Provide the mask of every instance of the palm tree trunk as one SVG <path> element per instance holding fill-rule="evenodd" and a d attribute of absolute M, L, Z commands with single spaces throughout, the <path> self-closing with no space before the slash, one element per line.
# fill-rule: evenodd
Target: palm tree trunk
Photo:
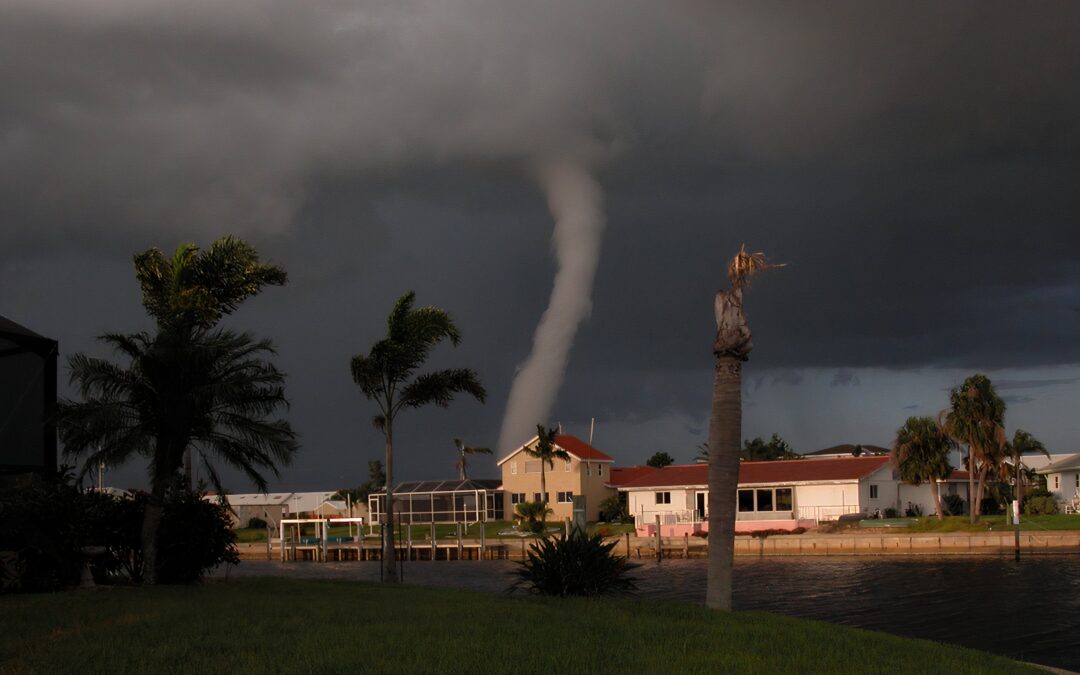
<path fill-rule="evenodd" d="M 542 521 L 546 526 L 547 504 L 546 479 L 545 463 L 543 459 L 540 460 L 541 468 L 541 488 L 540 501 L 543 506 L 541 513 L 542 513 Z"/>
<path fill-rule="evenodd" d="M 157 584 L 158 535 L 163 509 L 164 496 L 166 491 L 164 482 L 155 479 L 145 507 L 141 533 L 142 557 L 142 582 L 147 585 L 153 585 Z"/>
<path fill-rule="evenodd" d="M 929 482 L 933 500 L 934 502 L 936 515 L 938 520 L 943 520 L 943 510 L 939 486 L 936 478 L 931 478 Z"/>
<path fill-rule="evenodd" d="M 708 607 L 728 611 L 732 609 L 732 581 L 733 557 L 739 463 L 739 447 L 741 435 L 741 359 L 733 356 L 718 356 L 716 360 L 709 433 L 708 559 L 706 603 Z"/>
<path fill-rule="evenodd" d="M 459 480 L 464 481 L 466 480 L 466 463 L 465 454 L 463 450 L 460 454 L 459 467 Z"/>
<path fill-rule="evenodd" d="M 975 524 L 977 520 L 977 511 L 975 507 L 975 491 L 974 478 L 975 474 L 974 453 L 973 448 L 970 444 L 968 448 L 969 454 L 968 460 L 969 468 L 969 492 L 968 496 L 969 520 L 971 524 Z"/>
<path fill-rule="evenodd" d="M 383 540 L 382 562 L 383 568 L 383 580 L 387 583 L 398 583 L 394 538 L 393 473 L 393 441 L 392 420 L 387 418 L 384 431 L 385 437 L 385 464 L 386 502 L 382 524 Z"/>
<path fill-rule="evenodd" d="M 989 468 L 985 466 L 980 470 L 976 486 L 975 513 L 981 516 L 981 507 L 983 499 L 983 494 L 985 486 L 985 479 Z"/>

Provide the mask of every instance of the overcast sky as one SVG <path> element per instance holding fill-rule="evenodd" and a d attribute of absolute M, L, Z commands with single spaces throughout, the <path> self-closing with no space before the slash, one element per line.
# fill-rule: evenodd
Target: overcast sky
<path fill-rule="evenodd" d="M 476 368 L 490 393 L 485 406 L 463 398 L 447 409 L 408 411 L 399 418 L 395 456 L 399 479 L 453 477 L 455 435 L 474 445 L 496 445 L 514 372 L 526 361 L 556 274 L 549 188 L 537 172 L 549 161 L 570 162 L 602 190 L 605 225 L 588 316 L 576 333 L 567 371 L 547 420 L 583 437 L 596 417 L 595 445 L 625 464 L 639 463 L 659 449 L 688 462 L 706 434 L 712 380 L 712 294 L 725 280 L 724 265 L 742 242 L 788 266 L 757 279 L 746 300 L 756 347 L 744 372 L 744 437 L 779 433 L 802 452 L 842 443 L 888 444 L 907 415 L 938 413 L 950 389 L 974 371 L 989 373 L 1008 403 L 1007 427 L 1025 427 L 1056 451 L 1080 451 L 1080 15 L 1076 2 L 781 3 L 609 2 L 202 2 L 6 0 L 0 14 L 0 314 L 60 341 L 62 357 L 82 350 L 104 356 L 95 334 L 148 329 L 130 263 L 135 251 L 238 234 L 291 274 L 288 287 L 267 289 L 226 322 L 276 341 L 303 450 L 273 487 L 300 490 L 357 485 L 383 448 L 370 405 L 351 382 L 347 363 L 381 336 L 392 302 L 408 289 L 453 313 L 464 337 L 461 347 L 439 349 L 432 364 Z M 146 467 L 135 463 L 111 472 L 114 485 L 139 485 Z M 495 476 L 494 460 L 481 460 L 473 474 Z M 233 492 L 251 488 L 233 477 Z"/>

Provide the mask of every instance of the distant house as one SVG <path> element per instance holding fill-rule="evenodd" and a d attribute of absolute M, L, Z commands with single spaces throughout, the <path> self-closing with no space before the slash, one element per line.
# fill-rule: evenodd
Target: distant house
<path fill-rule="evenodd" d="M 617 492 L 610 485 L 613 458 L 574 436 L 562 434 L 555 437 L 555 445 L 569 453 L 570 460 L 555 460 L 554 467 L 545 467 L 548 506 L 553 510 L 552 519 L 559 520 L 572 517 L 573 496 L 585 496 L 585 520 L 594 521 L 599 519 L 600 503 Z M 523 452 L 526 447 L 535 447 L 539 437 L 535 437 L 507 455 L 497 463 L 502 472 L 502 489 L 505 494 L 504 511 L 511 518 L 518 503 L 528 501 L 541 501 L 541 461 Z"/>
<path fill-rule="evenodd" d="M 1080 503 L 1080 453 L 1070 455 L 1049 463 L 1037 470 L 1037 474 L 1044 476 L 1047 482 L 1047 488 L 1058 501 L 1069 507 L 1067 510 L 1074 511 Z"/>
<path fill-rule="evenodd" d="M 329 500 L 334 492 L 284 492 L 275 493 L 225 494 L 224 499 L 230 509 L 234 527 L 246 527 L 252 518 L 260 518 L 273 527 L 277 527 L 282 518 L 301 517 L 318 513 L 323 504 Z M 209 501 L 218 501 L 219 495 L 209 494 L 203 498 Z"/>
<path fill-rule="evenodd" d="M 855 514 L 872 515 L 889 508 L 902 510 L 910 503 L 919 505 L 926 514 L 933 511 L 928 485 L 910 486 L 899 481 L 886 456 L 849 456 L 814 460 L 791 460 L 741 463 L 736 508 L 736 530 L 792 529 Z M 707 530 L 708 504 L 708 466 L 700 464 L 670 466 L 644 473 L 618 486 L 618 491 L 627 493 L 629 510 L 641 535 L 654 534 L 658 516 L 662 534 L 672 536 Z M 966 474 L 956 473 L 943 483 L 943 494 L 960 492 Z"/>

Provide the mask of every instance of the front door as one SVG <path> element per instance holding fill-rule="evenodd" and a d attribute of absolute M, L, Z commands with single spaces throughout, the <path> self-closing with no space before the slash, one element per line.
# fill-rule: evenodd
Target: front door
<path fill-rule="evenodd" d="M 700 520 L 705 520 L 706 498 L 706 493 L 702 492 L 697 492 L 696 497 L 697 519 Z"/>

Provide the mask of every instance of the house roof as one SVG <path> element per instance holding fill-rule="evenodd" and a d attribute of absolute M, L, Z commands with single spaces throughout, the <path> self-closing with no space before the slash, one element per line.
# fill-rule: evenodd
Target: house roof
<path fill-rule="evenodd" d="M 1037 474 L 1044 474 L 1057 473 L 1063 471 L 1080 469 L 1080 453 L 1078 453 L 1064 458 L 1049 464 L 1042 468 L 1037 470 Z"/>
<path fill-rule="evenodd" d="M 890 453 L 889 449 L 880 446 L 865 444 L 842 444 L 805 454 L 804 456 L 810 458 L 825 456 L 840 455 L 852 455 L 857 448 L 861 448 L 864 454 L 873 455 L 885 455 Z"/>
<path fill-rule="evenodd" d="M 618 487 L 637 479 L 637 478 L 658 470 L 657 467 L 645 466 L 634 466 L 630 467 L 611 467 L 609 474 L 609 479 L 607 482 L 608 486 Z"/>
<path fill-rule="evenodd" d="M 613 458 L 574 436 L 566 434 L 555 435 L 555 445 L 564 450 L 579 461 L 614 462 Z M 500 466 L 516 454 L 537 441 L 538 437 L 534 436 L 531 440 L 516 448 L 496 464 Z"/>
<path fill-rule="evenodd" d="M 483 479 L 472 479 L 464 480 L 454 479 L 452 480 L 415 481 L 399 483 L 394 489 L 394 494 L 423 493 L 436 493 L 461 491 L 488 490 L 498 489 L 501 485 L 501 480 Z M 381 490 L 371 494 L 385 494 L 385 490 Z"/>
<path fill-rule="evenodd" d="M 888 464 L 890 458 L 881 456 L 871 456 L 813 460 L 789 460 L 754 462 L 744 462 L 740 463 L 739 480 L 740 485 L 848 481 L 860 480 Z M 706 486 L 708 482 L 708 464 L 691 464 L 687 465 L 673 465 L 644 474 L 618 486 L 627 489 L 674 486 Z"/>

